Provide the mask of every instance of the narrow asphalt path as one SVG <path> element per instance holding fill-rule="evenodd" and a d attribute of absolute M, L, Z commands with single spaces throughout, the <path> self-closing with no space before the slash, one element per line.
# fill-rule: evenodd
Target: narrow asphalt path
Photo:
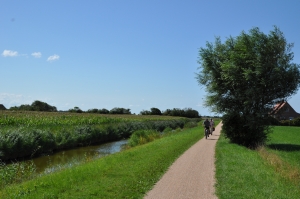
<path fill-rule="evenodd" d="M 215 147 L 216 143 L 219 138 L 221 129 L 222 127 L 222 123 L 219 123 L 216 127 L 212 135 L 206 140 L 205 137 L 199 141 L 190 148 L 183 154 L 172 164 L 168 170 L 162 177 L 155 185 L 153 189 L 147 193 L 144 199 L 215 199 L 218 197 L 214 194 L 215 190 L 214 186 L 215 184 Z M 205 133 L 203 131 L 198 133 Z"/>

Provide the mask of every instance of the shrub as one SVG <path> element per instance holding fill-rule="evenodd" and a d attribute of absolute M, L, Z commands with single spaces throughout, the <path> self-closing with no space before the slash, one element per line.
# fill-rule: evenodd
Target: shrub
<path fill-rule="evenodd" d="M 15 183 L 17 182 L 18 183 L 25 180 L 29 179 L 35 175 L 36 168 L 35 164 L 31 161 L 27 163 L 25 162 L 18 162 L 10 164 L 6 164 L 0 160 L 0 174 L 1 178 L 0 183 L 0 188 L 4 187 L 9 184 Z"/>
<path fill-rule="evenodd" d="M 45 131 L 37 129 L 24 129 L 20 128 L 18 129 L 12 130 L 0 133 L 0 151 L 2 151 L 0 155 L 0 159 L 4 160 L 17 158 L 29 156 L 35 156 L 47 152 L 52 151 L 56 147 L 56 143 L 53 134 L 48 131 Z"/>
<path fill-rule="evenodd" d="M 299 117 L 297 118 L 296 118 L 292 120 L 282 120 L 280 121 L 280 125 L 285 126 L 300 126 L 300 117 Z"/>
<path fill-rule="evenodd" d="M 137 130 L 139 131 L 135 131 L 131 136 L 128 142 L 128 144 L 131 148 L 132 147 L 150 142 L 156 139 L 160 138 L 160 133 L 154 130 Z"/>
<path fill-rule="evenodd" d="M 262 145 L 266 142 L 267 138 L 267 134 L 269 133 L 269 130 L 268 126 L 263 125 L 264 120 L 255 120 L 258 118 L 252 119 L 254 118 L 244 117 L 239 114 L 235 113 L 228 113 L 230 114 L 225 114 L 223 117 L 223 125 L 222 130 L 223 128 L 225 136 L 230 139 L 231 142 L 248 147 L 249 148 L 254 149 Z"/>
<path fill-rule="evenodd" d="M 165 128 L 163 132 L 166 133 L 168 133 L 172 131 L 173 129 L 169 127 Z"/>
<path fill-rule="evenodd" d="M 267 121 L 266 125 L 280 125 L 280 123 L 277 119 L 272 117 L 268 117 L 268 121 L 267 119 L 266 123 Z"/>
<path fill-rule="evenodd" d="M 184 128 L 191 128 L 199 126 L 198 125 L 198 123 L 194 121 L 190 121 L 190 122 L 185 123 Z"/>

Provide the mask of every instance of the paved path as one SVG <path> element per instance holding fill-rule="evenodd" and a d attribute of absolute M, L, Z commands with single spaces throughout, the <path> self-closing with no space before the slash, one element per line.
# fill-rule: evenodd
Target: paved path
<path fill-rule="evenodd" d="M 204 138 L 200 140 L 189 149 L 175 161 L 161 179 L 157 182 L 152 190 L 148 192 L 144 199 L 214 199 L 218 197 L 214 195 L 215 189 L 214 190 L 215 178 L 215 164 L 214 166 L 215 158 L 215 146 L 220 134 L 222 123 L 217 125 L 215 130 L 211 136 L 207 140 Z"/>

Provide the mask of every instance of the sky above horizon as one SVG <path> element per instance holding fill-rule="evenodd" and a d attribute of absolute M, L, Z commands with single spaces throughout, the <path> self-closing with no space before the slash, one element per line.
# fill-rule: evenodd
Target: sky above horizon
<path fill-rule="evenodd" d="M 68 110 L 76 106 L 85 111 L 93 108 L 110 110 L 115 107 L 130 109 L 132 113 L 138 114 L 143 110 L 149 110 L 153 107 L 163 110 L 177 108 L 191 108 L 198 111 L 200 115 L 217 115 L 210 112 L 210 108 L 203 107 L 203 99 L 206 94 L 205 88 L 200 86 L 195 78 L 199 66 L 198 62 L 198 49 L 205 46 L 207 42 L 214 42 L 216 36 L 220 36 L 223 41 L 230 36 L 236 37 L 243 31 L 248 32 L 252 27 L 257 27 L 267 35 L 273 29 L 274 25 L 280 28 L 289 43 L 293 43 L 294 63 L 300 64 L 300 1 L 258 0 L 247 1 L 237 0 L 189 0 L 185 1 L 173 0 L 153 0 L 149 1 L 131 0 L 126 1 L 116 0 L 107 1 L 101 0 L 80 1 L 62 0 L 43 1 L 33 0 L 22 1 L 10 0 L 0 0 L 0 67 L 1 71 L 0 86 L 0 103 L 7 108 L 24 104 L 30 104 L 37 99 L 54 106 L 59 110 Z M 296 111 L 300 113 L 300 90 L 287 101 Z"/>

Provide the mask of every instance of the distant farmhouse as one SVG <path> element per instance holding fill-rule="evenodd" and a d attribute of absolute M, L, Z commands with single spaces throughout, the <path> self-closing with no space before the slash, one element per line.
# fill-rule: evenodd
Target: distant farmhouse
<path fill-rule="evenodd" d="M 2 104 L 0 104 L 0 110 L 6 110 L 5 106 Z"/>
<path fill-rule="evenodd" d="M 279 120 L 290 120 L 295 118 L 300 117 L 300 114 L 295 111 L 290 105 L 288 102 L 284 101 L 281 102 L 275 105 L 271 113 L 271 116 Z"/>

